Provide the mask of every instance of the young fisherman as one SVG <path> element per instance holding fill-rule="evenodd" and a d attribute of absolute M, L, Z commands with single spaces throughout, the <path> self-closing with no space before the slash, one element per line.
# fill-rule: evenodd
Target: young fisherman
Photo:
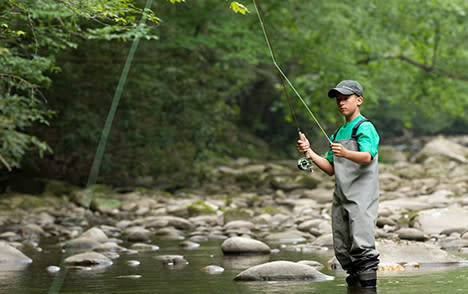
<path fill-rule="evenodd" d="M 300 132 L 300 138 L 297 143 L 297 149 L 313 162 L 318 167 L 330 176 L 335 175 L 335 188 L 332 206 L 332 220 L 333 238 L 335 255 L 343 268 L 349 275 L 346 279 L 349 288 L 375 288 L 377 277 L 376 273 L 379 261 L 379 254 L 375 248 L 374 234 L 378 209 L 379 188 L 378 177 L 378 163 L 377 152 L 379 141 L 379 136 L 373 124 L 360 114 L 360 107 L 363 102 L 363 88 L 358 82 L 345 79 L 327 93 L 330 98 L 335 98 L 339 112 L 345 117 L 346 123 L 338 129 L 330 139 L 332 142 L 326 158 L 317 155 L 310 147 L 309 141 L 304 134 Z"/>

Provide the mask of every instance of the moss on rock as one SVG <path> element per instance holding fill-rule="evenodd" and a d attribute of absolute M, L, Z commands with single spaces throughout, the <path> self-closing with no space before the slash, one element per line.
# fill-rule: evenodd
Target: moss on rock
<path fill-rule="evenodd" d="M 216 210 L 211 206 L 206 203 L 207 202 L 201 201 L 197 201 L 188 206 L 188 213 L 190 217 L 205 214 L 216 214 Z"/>

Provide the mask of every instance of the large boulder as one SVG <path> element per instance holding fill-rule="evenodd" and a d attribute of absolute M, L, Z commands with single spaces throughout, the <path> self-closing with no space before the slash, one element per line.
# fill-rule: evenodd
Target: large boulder
<path fill-rule="evenodd" d="M 376 247 L 380 254 L 380 259 L 381 263 L 392 264 L 396 263 L 400 264 L 417 263 L 419 264 L 434 265 L 460 263 L 468 262 L 467 261 L 444 250 L 437 246 L 421 242 L 409 241 L 401 241 L 397 242 L 389 240 L 379 240 Z"/>
<path fill-rule="evenodd" d="M 419 163 L 425 162 L 428 160 L 437 160 L 439 159 L 453 161 L 460 163 L 466 163 L 468 156 L 468 148 L 456 143 L 449 140 L 441 136 L 427 143 L 424 147 L 419 153 L 415 155 L 414 160 Z"/>
<path fill-rule="evenodd" d="M 295 280 L 309 280 L 316 281 L 333 280 L 334 278 L 320 272 L 313 267 L 304 264 L 287 261 L 274 261 L 271 262 L 254 266 L 238 274 L 234 280 L 239 281 L 272 281 Z"/>
<path fill-rule="evenodd" d="M 445 230 L 461 228 L 468 228 L 468 210 L 463 208 L 457 207 L 449 207 L 447 208 L 441 208 L 424 210 L 419 212 L 417 217 L 417 221 L 415 225 L 417 227 L 424 232 L 430 234 L 438 234 Z"/>

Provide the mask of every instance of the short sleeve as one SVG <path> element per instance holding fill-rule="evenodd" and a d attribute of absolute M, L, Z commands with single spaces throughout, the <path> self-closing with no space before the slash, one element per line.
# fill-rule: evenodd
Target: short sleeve
<path fill-rule="evenodd" d="M 378 147 L 380 139 L 378 134 L 373 124 L 369 122 L 364 122 L 358 129 L 357 134 L 357 142 L 359 146 L 359 151 L 366 151 L 370 153 L 373 159 L 378 151 Z"/>

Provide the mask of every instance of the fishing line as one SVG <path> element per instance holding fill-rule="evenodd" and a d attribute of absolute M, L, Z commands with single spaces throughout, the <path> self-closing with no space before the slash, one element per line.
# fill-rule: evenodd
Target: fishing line
<path fill-rule="evenodd" d="M 284 90 L 286 93 L 290 107 L 292 113 L 298 129 L 298 133 L 300 130 L 289 97 L 287 93 L 286 87 L 284 82 L 285 80 L 300 100 L 323 134 L 327 139 L 329 143 L 333 143 L 332 142 L 315 116 L 309 108 L 306 103 L 302 97 L 287 77 L 282 70 L 278 64 L 276 57 L 273 50 L 269 36 L 264 24 L 263 18 L 259 11 L 260 9 L 257 0 L 253 0 L 253 2 L 264 36 L 266 42 L 269 50 L 269 52 L 275 66 L 280 74 L 280 75 Z"/>
<path fill-rule="evenodd" d="M 132 63 L 134 55 L 140 41 L 140 37 L 137 33 L 134 39 L 119 80 L 105 124 L 93 162 L 87 184 L 87 188 L 95 184 L 98 176 L 107 140 L 120 99 L 124 85 L 126 81 L 130 67 Z M 48 293 L 53 294 L 59 293 L 66 276 L 67 271 L 68 269 L 64 262 L 65 256 L 69 253 L 65 251 L 60 262 L 60 271 L 55 277 Z M 150 9 L 153 0 L 147 0 L 143 13 L 138 26 L 141 28 L 145 22 L 145 16 L 146 10 Z M 92 200 L 92 196 L 88 201 L 87 207 Z"/>

